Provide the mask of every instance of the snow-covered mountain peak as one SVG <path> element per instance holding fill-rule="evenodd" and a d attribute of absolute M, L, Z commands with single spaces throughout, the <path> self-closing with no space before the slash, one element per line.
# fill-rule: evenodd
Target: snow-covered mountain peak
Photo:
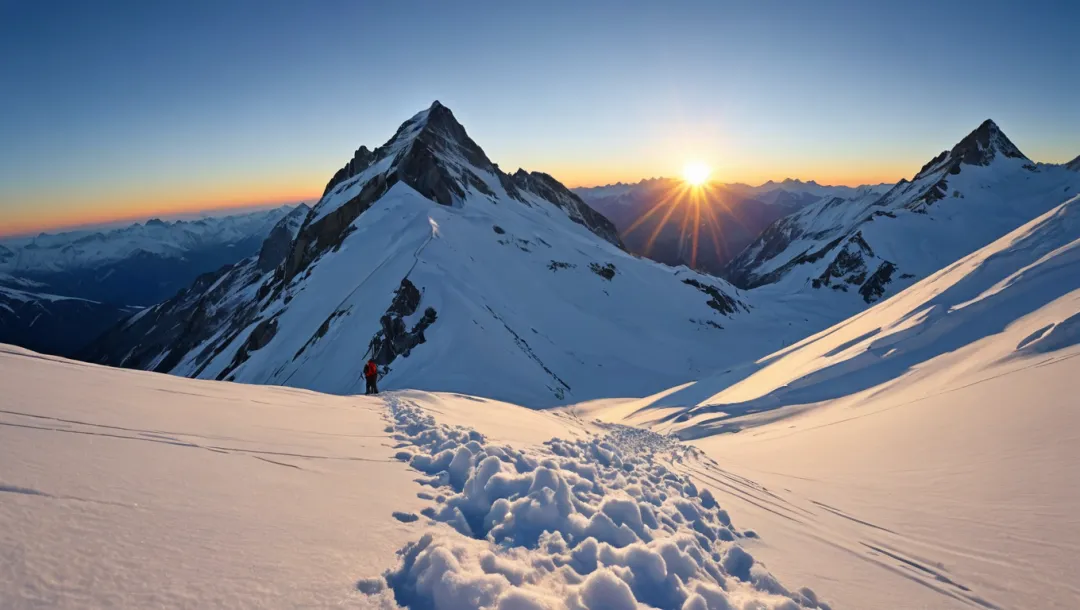
<path fill-rule="evenodd" d="M 1077 174 L 1062 166 L 1032 163 L 1008 138 L 994 122 L 988 119 L 953 146 L 925 164 L 911 180 L 903 180 L 884 193 L 870 188 L 851 197 L 824 198 L 775 223 L 728 265 L 726 276 L 743 289 L 782 282 L 788 291 L 827 288 L 834 293 L 856 293 L 868 304 L 968 254 L 1063 201 L 1080 187 Z"/>
<path fill-rule="evenodd" d="M 190 288 L 113 331 L 86 351 L 89 360 L 196 377 L 284 385 L 352 394 L 365 361 L 370 355 L 386 375 L 380 385 L 469 391 L 544 406 L 601 396 L 615 389 L 638 393 L 685 381 L 696 371 L 723 366 L 742 351 L 717 349 L 717 344 L 748 344 L 760 351 L 784 338 L 761 339 L 761 329 L 775 327 L 773 304 L 756 305 L 718 278 L 633 257 L 623 249 L 614 225 L 549 174 L 521 169 L 509 175 L 492 163 L 441 103 L 409 119 L 384 146 L 361 153 L 337 174 L 337 182 L 304 219 L 294 238 L 276 228 L 259 255 L 198 279 Z"/>
<path fill-rule="evenodd" d="M 990 164 L 998 153 L 1009 158 L 1028 159 L 1008 138 L 992 120 L 988 119 L 955 146 L 949 156 L 960 159 L 965 164 L 985 166 Z"/>
<path fill-rule="evenodd" d="M 573 220 L 616 246 L 623 247 L 613 224 L 590 208 L 577 196 L 551 176 L 519 170 L 513 177 L 502 172 L 470 137 L 448 108 L 437 101 L 401 125 L 389 141 L 372 152 L 361 146 L 354 156 L 329 182 L 326 193 L 315 206 L 301 230 L 285 269 L 285 279 L 291 279 L 319 256 L 340 244 L 357 218 L 400 182 L 433 203 L 451 207 L 462 207 L 467 200 L 494 202 L 510 199 L 527 206 L 554 204 Z"/>
<path fill-rule="evenodd" d="M 1080 172 L 1080 156 L 1077 156 L 1076 158 L 1069 162 L 1065 164 L 1065 167 L 1070 170 Z"/>
<path fill-rule="evenodd" d="M 347 165 L 337 172 L 327 185 L 323 198 L 315 208 L 322 213 L 328 213 L 338 198 L 329 196 L 341 193 L 354 184 L 363 183 L 380 176 L 388 183 L 387 188 L 397 181 L 404 181 L 426 197 L 444 205 L 451 205 L 464 199 L 466 185 L 476 186 L 483 181 L 475 170 L 494 173 L 495 168 L 484 152 L 470 137 L 449 108 L 436 101 L 432 105 L 404 122 L 386 143 L 373 151 L 361 145 Z"/>
<path fill-rule="evenodd" d="M 925 165 L 915 177 L 914 182 L 924 177 L 944 170 L 953 175 L 960 173 L 961 165 L 988 166 L 1000 157 L 1030 161 L 1001 130 L 994 121 L 987 119 L 974 130 L 961 140 L 950 150 L 944 151 Z"/>

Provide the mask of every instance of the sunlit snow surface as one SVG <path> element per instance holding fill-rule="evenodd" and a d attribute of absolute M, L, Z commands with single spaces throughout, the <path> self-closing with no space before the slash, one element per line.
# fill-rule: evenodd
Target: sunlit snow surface
<path fill-rule="evenodd" d="M 1080 493 L 1076 484 L 1080 452 L 1080 212 L 1080 198 L 1074 197 L 998 240 L 934 274 L 891 299 L 774 355 L 640 401 L 599 401 L 570 408 L 577 416 L 634 424 L 688 439 L 729 471 L 772 490 L 729 496 L 731 515 L 754 511 L 764 521 L 753 524 L 771 544 L 759 553 L 780 576 L 809 584 L 838 607 L 1021 608 L 1080 608 Z"/>
<path fill-rule="evenodd" d="M 659 608 L 826 608 L 811 590 L 785 587 L 753 557 L 758 535 L 738 525 L 710 493 L 679 472 L 690 465 L 710 471 L 715 465 L 695 449 L 659 434 L 616 426 L 603 426 L 467 396 L 405 392 L 378 398 L 326 396 L 298 390 L 203 381 L 103 368 L 4 347 L 0 354 L 0 605 L 4 608 L 61 607 L 399 607 L 445 609 L 494 608 L 637 608 L 641 602 Z M 437 421 L 484 420 L 480 431 Z M 559 437 L 536 442 L 548 431 Z"/>

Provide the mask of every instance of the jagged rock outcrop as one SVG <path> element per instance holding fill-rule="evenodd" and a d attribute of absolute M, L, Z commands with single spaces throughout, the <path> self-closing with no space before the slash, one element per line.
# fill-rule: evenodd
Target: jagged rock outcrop
<path fill-rule="evenodd" d="M 572 219 L 613 244 L 622 247 L 615 226 L 548 174 L 520 170 L 512 176 L 503 173 L 470 137 L 448 108 L 436 101 L 431 106 L 402 125 L 388 142 L 373 151 L 361 147 L 351 161 L 335 174 L 315 211 L 301 230 L 288 259 L 283 278 L 287 282 L 304 270 L 317 257 L 341 244 L 354 220 L 397 183 L 404 183 L 433 202 L 448 206 L 462 204 L 470 192 L 496 200 L 495 188 L 501 188 L 509 197 L 530 205 L 529 193 L 533 194 L 545 205 L 555 204 Z"/>
<path fill-rule="evenodd" d="M 272 270 L 279 266 L 286 258 L 291 250 L 293 241 L 311 208 L 304 204 L 300 204 L 276 225 L 264 241 L 258 255 L 256 266 L 258 270 L 263 272 Z"/>
<path fill-rule="evenodd" d="M 744 305 L 740 304 L 737 300 L 724 293 L 717 287 L 692 278 L 683 279 L 683 283 L 694 287 L 711 297 L 706 304 L 713 309 L 724 315 L 729 316 L 735 313 L 740 308 L 749 311 Z"/>
<path fill-rule="evenodd" d="M 605 217 L 586 204 L 582 199 L 548 174 L 540 172 L 530 172 L 520 169 L 512 177 L 513 185 L 526 192 L 532 193 L 547 201 L 552 202 L 565 211 L 572 220 L 588 228 L 602 238 L 619 247 L 625 249 L 615 225 Z"/>
<path fill-rule="evenodd" d="M 380 320 L 381 329 L 371 340 L 369 348 L 372 357 L 379 366 L 385 367 L 392 363 L 398 356 L 408 357 L 412 349 L 426 341 L 424 331 L 437 320 L 437 311 L 430 307 L 426 308 L 421 318 L 413 325 L 412 329 L 407 328 L 405 319 L 418 311 L 422 295 L 414 284 L 405 277 L 396 292 L 393 300 L 386 313 Z"/>
<path fill-rule="evenodd" d="M 374 158 L 374 154 L 367 147 L 362 145 L 356 151 L 353 158 L 341 169 L 337 171 L 325 187 L 323 195 L 324 196 L 341 183 L 355 176 L 369 166 Z"/>

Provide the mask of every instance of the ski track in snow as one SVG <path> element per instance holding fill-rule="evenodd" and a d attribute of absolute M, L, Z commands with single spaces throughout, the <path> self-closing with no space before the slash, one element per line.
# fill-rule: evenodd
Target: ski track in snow
<path fill-rule="evenodd" d="M 751 530 L 738 531 L 708 489 L 699 490 L 690 477 L 714 468 L 711 458 L 671 437 L 621 425 L 605 425 L 587 440 L 552 439 L 539 446 L 519 449 L 490 441 L 474 429 L 440 424 L 416 403 L 388 394 L 390 424 L 387 429 L 398 442 L 396 456 L 424 475 L 418 482 L 433 489 L 418 495 L 435 503 L 422 511 L 427 526 L 420 538 L 399 551 L 399 562 L 380 577 L 360 579 L 356 588 L 378 607 L 423 610 L 462 610 L 480 608 L 507 610 L 541 609 L 614 610 L 639 608 L 638 603 L 661 609 L 704 610 L 751 608 L 795 610 L 801 608 L 830 609 L 808 588 L 792 591 L 781 584 L 743 546 L 758 536 Z M 395 511 L 393 517 L 406 524 L 420 520 L 415 514 Z"/>
<path fill-rule="evenodd" d="M 964 606 L 997 610 L 1001 607 L 983 597 L 973 585 L 963 583 L 950 574 L 945 564 L 926 555 L 935 551 L 924 542 L 858 517 L 842 509 L 788 492 L 770 489 L 752 480 L 724 470 L 708 457 L 709 463 L 679 464 L 674 469 L 693 481 L 729 497 L 738 503 L 744 503 L 782 518 L 797 526 L 801 535 L 853 556 L 878 568 L 927 588 Z M 951 552 L 964 551 L 953 548 Z"/>

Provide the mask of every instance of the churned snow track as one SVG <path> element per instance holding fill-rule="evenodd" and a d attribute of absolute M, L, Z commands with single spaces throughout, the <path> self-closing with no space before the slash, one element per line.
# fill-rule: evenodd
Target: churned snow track
<path fill-rule="evenodd" d="M 398 564 L 377 577 L 361 578 L 356 587 L 380 607 L 442 610 L 563 608 L 616 610 L 646 607 L 665 609 L 702 610 L 744 607 L 787 609 L 828 607 L 809 589 L 793 591 L 783 586 L 746 550 L 758 539 L 753 531 L 737 529 L 709 491 L 699 489 L 672 466 L 706 460 L 699 451 L 670 437 L 634 428 L 606 425 L 588 426 L 564 417 L 571 440 L 556 438 L 520 449 L 465 427 L 439 424 L 413 393 L 386 395 L 399 457 L 424 475 L 419 481 L 433 490 L 419 495 L 432 503 L 418 514 L 397 512 L 394 518 L 418 527 L 418 539 L 400 550 Z M 461 410 L 465 397 L 436 395 L 424 404 L 442 403 L 447 410 Z M 485 411 L 495 421 L 529 417 L 530 411 Z M 499 425 L 490 422 L 484 427 L 494 431 Z"/>

